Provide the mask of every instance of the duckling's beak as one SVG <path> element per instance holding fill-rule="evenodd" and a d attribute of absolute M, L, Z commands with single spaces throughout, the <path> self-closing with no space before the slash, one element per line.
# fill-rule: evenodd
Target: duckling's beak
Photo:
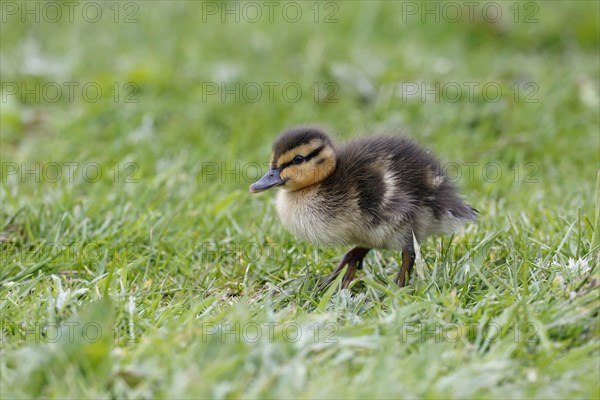
<path fill-rule="evenodd" d="M 250 192 L 257 193 L 268 189 L 272 187 L 279 186 L 285 184 L 285 181 L 280 177 L 280 173 L 279 169 L 272 169 L 264 175 L 261 179 L 254 183 L 249 187 Z"/>

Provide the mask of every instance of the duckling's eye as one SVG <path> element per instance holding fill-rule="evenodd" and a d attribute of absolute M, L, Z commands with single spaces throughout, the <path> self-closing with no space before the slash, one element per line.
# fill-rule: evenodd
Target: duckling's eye
<path fill-rule="evenodd" d="M 294 164 L 300 164 L 305 161 L 305 157 L 301 155 L 296 155 L 292 160 Z"/>

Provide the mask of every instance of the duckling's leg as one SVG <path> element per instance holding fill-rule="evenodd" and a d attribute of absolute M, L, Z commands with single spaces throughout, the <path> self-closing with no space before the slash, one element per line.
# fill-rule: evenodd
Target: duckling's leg
<path fill-rule="evenodd" d="M 402 265 L 399 273 L 396 279 L 396 282 L 400 288 L 404 287 L 408 281 L 415 262 L 415 256 L 414 245 L 411 243 L 403 248 L 402 259 Z"/>
<path fill-rule="evenodd" d="M 342 288 L 347 288 L 354 277 L 357 268 L 360 269 L 362 268 L 363 259 L 370 250 L 369 248 L 355 247 L 348 252 L 347 252 L 331 274 L 319 287 L 321 290 L 331 284 L 346 265 L 349 265 L 342 281 Z"/>

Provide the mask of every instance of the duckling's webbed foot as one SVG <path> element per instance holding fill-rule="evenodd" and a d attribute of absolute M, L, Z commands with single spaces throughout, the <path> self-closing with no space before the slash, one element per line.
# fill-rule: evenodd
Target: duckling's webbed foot
<path fill-rule="evenodd" d="M 347 288 L 355 276 L 356 269 L 361 269 L 364 257 L 371 249 L 359 247 L 355 247 L 348 252 L 347 252 L 331 274 L 323 283 L 319 285 L 319 289 L 322 289 L 330 285 L 336 278 L 347 264 L 348 268 L 342 280 L 342 288 Z"/>
<path fill-rule="evenodd" d="M 415 253 L 413 243 L 405 247 L 402 254 L 402 265 L 399 273 L 396 279 L 396 282 L 400 288 L 405 287 L 409 280 L 411 272 L 414 266 L 415 260 Z"/>

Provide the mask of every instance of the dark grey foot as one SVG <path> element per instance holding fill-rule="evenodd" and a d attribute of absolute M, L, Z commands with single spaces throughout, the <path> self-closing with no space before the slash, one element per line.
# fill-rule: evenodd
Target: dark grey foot
<path fill-rule="evenodd" d="M 342 280 L 342 288 L 347 288 L 353 279 L 355 275 L 356 270 L 362 268 L 363 260 L 366 255 L 370 250 L 369 248 L 355 247 L 348 252 L 347 252 L 329 277 L 319 285 L 319 289 L 322 290 L 331 284 L 346 265 L 348 265 L 348 268 Z"/>

